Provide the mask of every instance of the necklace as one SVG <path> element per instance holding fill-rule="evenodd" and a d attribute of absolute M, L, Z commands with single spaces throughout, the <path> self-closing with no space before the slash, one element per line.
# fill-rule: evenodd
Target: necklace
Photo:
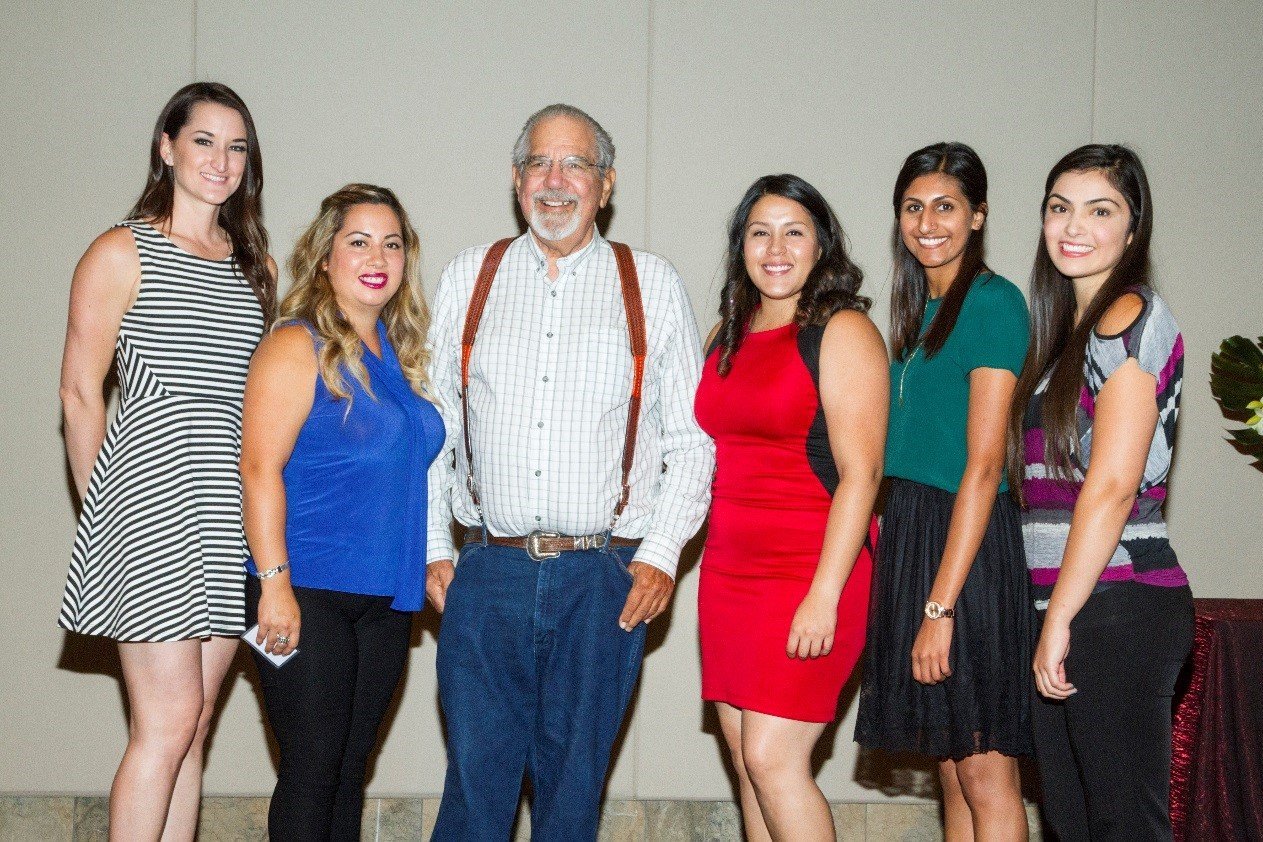
<path fill-rule="evenodd" d="M 920 348 L 920 343 L 918 343 L 903 363 L 903 365 L 899 381 L 898 396 L 898 405 L 903 407 L 904 401 L 904 383 L 909 367 Z"/>

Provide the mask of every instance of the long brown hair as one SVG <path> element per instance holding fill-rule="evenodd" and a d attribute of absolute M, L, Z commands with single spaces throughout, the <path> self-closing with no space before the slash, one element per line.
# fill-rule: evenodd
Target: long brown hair
<path fill-rule="evenodd" d="M 904 195 L 913 181 L 924 174 L 941 173 L 956 179 L 972 211 L 985 210 L 988 186 L 987 174 L 980 158 L 972 148 L 960 142 L 941 142 L 919 149 L 908 156 L 898 174 L 893 192 L 894 222 L 892 245 L 894 264 L 891 305 L 892 354 L 895 360 L 902 360 L 917 345 L 928 295 L 928 283 L 924 269 L 902 240 L 900 221 Z M 920 344 L 926 359 L 933 357 L 944 345 L 955 325 L 967 294 L 978 275 L 988 270 L 983 259 L 984 227 L 971 231 L 966 242 L 956 276 Z"/>
<path fill-rule="evenodd" d="M 348 371 L 369 394 L 373 394 L 362 356 L 363 345 L 354 328 L 339 309 L 326 269 L 321 267 L 331 254 L 334 239 L 352 207 L 363 204 L 385 205 L 397 216 L 404 242 L 404 269 L 401 286 L 383 308 L 380 316 L 403 373 L 415 393 L 428 396 L 426 335 L 430 317 L 419 278 L 420 254 L 419 238 L 399 200 L 390 189 L 366 184 L 348 184 L 322 201 L 318 215 L 298 239 L 288 265 L 294 280 L 281 305 L 281 323 L 300 319 L 312 326 L 323 343 L 318 362 L 320 374 L 329 392 L 341 400 L 352 396 L 341 372 Z"/>
<path fill-rule="evenodd" d="M 1136 153 L 1122 145 L 1088 144 L 1069 153 L 1052 168 L 1046 180 L 1041 216 L 1047 213 L 1048 199 L 1058 178 L 1066 173 L 1100 171 L 1125 199 L 1129 208 L 1131 241 L 1125 246 L 1119 261 L 1085 309 L 1082 319 L 1075 325 L 1076 300 L 1072 281 L 1054 267 L 1042 231 L 1039 238 L 1030 284 L 1031 338 L 1022 374 L 1016 387 L 1009 420 L 1008 471 L 1020 500 L 1024 466 L 1024 419 L 1031 399 L 1046 374 L 1050 378 L 1041 403 L 1041 425 L 1045 435 L 1044 463 L 1051 467 L 1054 479 L 1073 480 L 1073 462 L 1078 446 L 1077 409 L 1084 380 L 1084 366 L 1090 333 L 1112 304 L 1131 289 L 1150 286 L 1148 257 L 1152 225 L 1151 195 L 1145 171 Z"/>
<path fill-rule="evenodd" d="M 197 82 L 183 87 L 172 96 L 158 117 L 153 134 L 148 175 L 145 186 L 127 217 L 160 224 L 170 221 L 174 204 L 174 185 L 172 172 L 159 153 L 163 134 L 174 140 L 187 121 L 195 104 L 206 102 L 214 103 L 236 110 L 242 118 L 247 134 L 246 164 L 241 184 L 219 210 L 218 223 L 228 235 L 232 248 L 232 258 L 253 291 L 263 312 L 265 325 L 271 325 L 275 314 L 277 293 L 276 281 L 268 270 L 268 236 L 263 223 L 261 200 L 263 181 L 262 159 L 255 127 L 248 108 L 235 92 L 223 84 L 214 82 Z"/>
<path fill-rule="evenodd" d="M 762 299 L 746 269 L 744 255 L 745 228 L 754 205 L 765 195 L 774 195 L 789 199 L 801 205 L 812 219 L 821 254 L 809 273 L 797 302 L 794 322 L 800 325 L 824 325 L 835 312 L 845 309 L 867 312 L 872 301 L 858 294 L 863 278 L 862 270 L 850 260 L 843 230 L 834 212 L 822 195 L 808 182 L 792 174 L 761 176 L 746 192 L 730 219 L 725 281 L 721 294 L 721 325 L 717 338 L 721 353 L 718 364 L 718 373 L 725 377 L 731 367 L 732 357 L 740 347 L 750 319 Z"/>

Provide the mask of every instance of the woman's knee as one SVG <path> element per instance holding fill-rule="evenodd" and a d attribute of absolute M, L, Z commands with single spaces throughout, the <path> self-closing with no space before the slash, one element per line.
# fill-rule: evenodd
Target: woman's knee
<path fill-rule="evenodd" d="M 991 757 L 978 756 L 955 762 L 956 777 L 967 802 L 974 808 L 1008 804 L 1020 798 L 1020 781 L 1015 760 L 1001 755 Z"/>
<path fill-rule="evenodd" d="M 749 773 L 745 765 L 744 753 L 741 748 L 739 735 L 736 739 L 726 739 L 725 741 L 728 748 L 732 764 L 739 778 L 744 781 L 749 781 Z"/>
<path fill-rule="evenodd" d="M 805 766 L 804 758 L 798 757 L 792 746 L 773 738 L 769 734 L 744 735 L 741 748 L 742 763 L 750 780 L 756 787 L 765 788 L 782 778 L 794 774 L 799 768 Z"/>
<path fill-rule="evenodd" d="M 145 750 L 158 753 L 169 759 L 182 760 L 199 738 L 199 733 L 204 739 L 204 732 L 201 723 L 201 705 L 176 705 L 165 706 L 161 711 L 148 711 L 141 715 L 133 716 L 131 739 Z"/>
<path fill-rule="evenodd" d="M 215 711 L 215 705 L 213 701 L 208 701 L 202 708 L 197 719 L 196 725 L 192 742 L 193 747 L 200 748 L 205 742 L 208 736 Z"/>

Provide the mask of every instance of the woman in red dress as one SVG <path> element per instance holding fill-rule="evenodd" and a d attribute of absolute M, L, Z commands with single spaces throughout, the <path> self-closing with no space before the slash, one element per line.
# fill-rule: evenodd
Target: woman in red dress
<path fill-rule="evenodd" d="M 699 606 L 704 700 L 714 701 L 740 783 L 740 798 L 747 839 L 834 839 L 829 806 L 811 774 L 810 755 L 826 724 L 834 719 L 839 695 L 863 648 L 876 524 L 871 513 L 881 477 L 889 389 L 885 345 L 866 313 L 870 301 L 857 294 L 863 275 L 847 256 L 843 231 L 828 203 L 811 185 L 794 175 L 763 176 L 748 190 L 731 219 L 720 325 L 713 331 L 696 403 L 697 421 L 716 441 L 717 463 L 709 531 L 701 568 Z"/>

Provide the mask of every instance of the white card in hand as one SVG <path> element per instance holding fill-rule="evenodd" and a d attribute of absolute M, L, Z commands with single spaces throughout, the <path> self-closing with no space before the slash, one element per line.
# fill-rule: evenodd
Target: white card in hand
<path fill-rule="evenodd" d="M 243 634 L 242 639 L 277 667 L 282 666 L 299 650 L 295 649 L 284 655 L 280 655 L 269 652 L 265 650 L 264 645 L 256 642 L 259 630 L 257 623 Z"/>

